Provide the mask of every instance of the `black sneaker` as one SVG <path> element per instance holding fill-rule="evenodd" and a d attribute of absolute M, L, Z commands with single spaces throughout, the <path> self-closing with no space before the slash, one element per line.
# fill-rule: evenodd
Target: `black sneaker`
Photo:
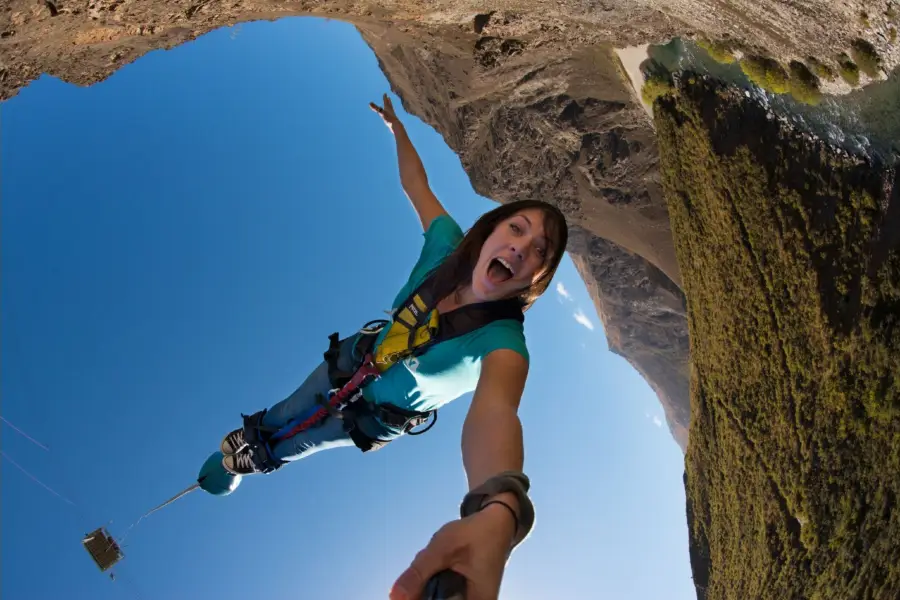
<path fill-rule="evenodd" d="M 236 475 L 247 475 L 261 472 L 256 467 L 249 451 L 245 451 L 237 454 L 226 455 L 222 461 L 223 467 L 228 471 Z"/>
<path fill-rule="evenodd" d="M 220 447 L 221 451 L 226 457 L 240 453 L 248 446 L 244 436 L 243 428 L 239 428 L 227 434 L 223 440 Z"/>

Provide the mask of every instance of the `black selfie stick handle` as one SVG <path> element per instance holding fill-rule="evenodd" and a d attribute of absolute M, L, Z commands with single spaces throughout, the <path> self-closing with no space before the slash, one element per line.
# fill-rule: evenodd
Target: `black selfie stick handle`
<path fill-rule="evenodd" d="M 421 600 L 465 600 L 467 583 L 465 577 L 452 570 L 445 570 L 434 575 L 428 582 Z"/>

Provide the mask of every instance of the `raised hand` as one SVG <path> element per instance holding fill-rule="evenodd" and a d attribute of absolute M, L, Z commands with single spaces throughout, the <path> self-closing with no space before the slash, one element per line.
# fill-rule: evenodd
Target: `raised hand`
<path fill-rule="evenodd" d="M 395 127 L 402 127 L 402 124 L 396 114 L 391 101 L 387 94 L 383 94 L 383 106 L 379 106 L 373 102 L 369 103 L 370 108 L 380 116 L 391 131 L 395 133 Z"/>

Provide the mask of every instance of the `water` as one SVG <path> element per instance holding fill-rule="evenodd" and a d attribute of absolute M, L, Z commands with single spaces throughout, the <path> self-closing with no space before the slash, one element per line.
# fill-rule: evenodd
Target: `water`
<path fill-rule="evenodd" d="M 737 61 L 727 64 L 716 61 L 707 51 L 691 41 L 676 38 L 664 45 L 652 45 L 645 48 L 628 48 L 617 51 L 640 97 L 639 83 L 634 75 L 638 73 L 643 77 L 643 69 L 635 69 L 635 60 L 646 66 L 648 57 L 673 74 L 689 70 L 744 89 L 746 94 L 769 108 L 775 114 L 800 128 L 850 152 L 860 154 L 892 164 L 900 160 L 900 69 L 896 69 L 885 78 L 846 93 L 827 93 L 841 86 L 824 84 L 821 101 L 815 105 L 805 104 L 787 93 L 773 93 L 758 86 L 749 79 Z"/>

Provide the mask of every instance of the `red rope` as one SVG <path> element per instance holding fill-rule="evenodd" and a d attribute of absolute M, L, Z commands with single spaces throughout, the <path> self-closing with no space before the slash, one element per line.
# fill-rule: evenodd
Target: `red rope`
<path fill-rule="evenodd" d="M 362 385 L 366 379 L 372 376 L 376 377 L 380 374 L 378 370 L 374 365 L 371 354 L 369 354 L 348 382 L 337 392 L 332 395 L 328 403 L 331 408 L 335 408 L 355 393 Z M 297 425 L 286 433 L 273 439 L 279 441 L 292 437 L 305 430 L 328 415 L 328 411 L 324 408 L 319 408 L 315 413 L 305 420 Z"/>

